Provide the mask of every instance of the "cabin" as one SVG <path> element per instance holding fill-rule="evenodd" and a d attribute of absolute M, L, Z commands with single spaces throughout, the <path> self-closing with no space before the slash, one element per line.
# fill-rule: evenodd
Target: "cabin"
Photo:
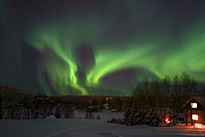
<path fill-rule="evenodd" d="M 110 106 L 108 103 L 104 103 L 106 104 L 103 104 L 103 106 L 105 109 L 109 109 L 109 105 Z"/>
<path fill-rule="evenodd" d="M 198 123 L 205 124 L 205 97 L 193 97 L 189 99 L 182 107 L 182 108 L 184 111 L 184 120 L 186 124 L 190 124 L 193 125 L 194 123 Z"/>

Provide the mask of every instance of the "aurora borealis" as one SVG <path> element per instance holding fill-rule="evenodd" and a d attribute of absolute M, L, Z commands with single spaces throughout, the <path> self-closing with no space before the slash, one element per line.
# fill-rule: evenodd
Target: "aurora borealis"
<path fill-rule="evenodd" d="M 29 92 L 40 92 L 49 95 L 65 95 L 69 94 L 86 95 L 130 95 L 138 82 L 146 78 L 157 78 L 162 79 L 167 75 L 171 77 L 182 72 L 186 72 L 201 83 L 205 83 L 205 16 L 204 1 L 195 1 L 185 0 L 181 1 L 163 0 L 101 0 L 56 0 L 51 1 L 47 0 L 39 1 L 41 0 L 3 0 L 0 5 L 0 16 L 1 20 L 0 27 L 1 34 L 0 43 L 0 56 L 1 60 L 0 77 L 0 84 L 10 85 Z"/>

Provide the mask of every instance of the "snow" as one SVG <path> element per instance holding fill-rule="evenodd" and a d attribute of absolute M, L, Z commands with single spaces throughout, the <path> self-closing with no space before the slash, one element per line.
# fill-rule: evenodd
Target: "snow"
<path fill-rule="evenodd" d="M 170 127 L 153 127 L 144 125 L 140 126 L 128 126 L 116 124 L 107 123 L 106 121 L 112 117 L 116 116 L 119 117 L 123 117 L 122 112 L 117 113 L 113 113 L 106 110 L 102 111 L 104 112 L 95 113 L 95 118 L 99 114 L 102 119 L 98 120 L 99 119 L 84 119 L 84 113 L 79 112 L 75 112 L 78 116 L 82 115 L 81 119 L 77 118 L 71 119 L 52 119 L 51 115 L 49 120 L 45 119 L 27 120 L 0 120 L 0 137 L 138 137 L 136 136 L 143 137 L 172 137 L 195 136 L 205 136 L 205 126 L 200 124 L 196 124 L 195 126 L 188 126 L 182 125 Z"/>
<path fill-rule="evenodd" d="M 137 136 L 148 137 L 148 136 L 153 137 L 170 137 L 193 136 L 205 136 L 205 128 L 200 125 L 196 125 L 195 127 L 191 126 L 183 126 L 185 125 L 170 127 L 158 127 L 144 126 L 146 125 L 140 126 L 130 126 L 132 127 L 122 125 L 106 123 L 104 120 L 100 120 L 92 119 L 94 120 L 86 119 L 62 119 L 48 120 L 42 119 L 40 120 L 0 120 L 0 136 L 3 137 L 133 137 Z"/>
<path fill-rule="evenodd" d="M 56 117 L 52 115 L 48 116 L 44 119 L 50 120 L 53 119 L 56 119 Z"/>
<path fill-rule="evenodd" d="M 123 119 L 124 113 L 125 112 L 111 112 L 111 111 L 107 109 L 103 109 L 102 111 L 93 113 L 94 115 L 95 120 L 98 115 L 99 115 L 101 119 L 107 121 L 112 119 L 110 118 L 114 118 L 112 117 L 117 118 Z M 82 117 L 80 118 L 84 118 L 86 113 L 84 112 L 74 111 L 74 116 L 77 118 Z"/>

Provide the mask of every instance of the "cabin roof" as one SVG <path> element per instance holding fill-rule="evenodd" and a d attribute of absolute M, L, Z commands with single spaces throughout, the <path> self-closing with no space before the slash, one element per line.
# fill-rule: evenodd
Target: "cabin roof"
<path fill-rule="evenodd" d="M 196 102 L 200 104 L 201 106 L 205 108 L 205 97 L 192 97 L 181 107 L 183 108 L 188 104 L 191 102 Z"/>

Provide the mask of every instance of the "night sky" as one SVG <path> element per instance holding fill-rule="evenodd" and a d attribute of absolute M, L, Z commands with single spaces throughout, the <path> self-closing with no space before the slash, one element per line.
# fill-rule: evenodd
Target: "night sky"
<path fill-rule="evenodd" d="M 176 74 L 180 75 L 182 72 L 186 72 L 195 79 L 200 82 L 205 82 L 205 0 L 109 0 L 0 0 L 0 85 L 10 85 L 28 93 L 42 93 L 48 95 L 65 95 L 69 94 L 82 95 L 131 95 L 137 83 L 147 78 L 155 78 L 162 79 L 166 75 L 172 77 Z"/>

